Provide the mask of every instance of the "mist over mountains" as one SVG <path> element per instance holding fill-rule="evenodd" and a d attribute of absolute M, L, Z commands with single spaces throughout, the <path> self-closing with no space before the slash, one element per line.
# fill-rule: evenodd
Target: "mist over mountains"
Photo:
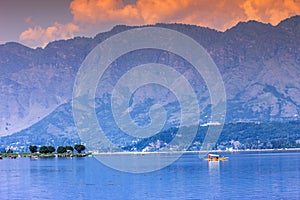
<path fill-rule="evenodd" d="M 220 32 L 210 29 L 191 25 L 175 24 L 157 24 L 152 26 L 167 28 L 186 34 L 203 46 L 213 59 L 220 71 L 224 82 L 227 96 L 227 112 L 226 123 L 248 122 L 291 121 L 300 119 L 300 16 L 296 16 L 283 21 L 276 26 L 260 23 L 255 21 L 243 22 L 224 32 Z M 73 39 L 57 41 L 50 43 L 43 49 L 32 49 L 17 43 L 7 43 L 0 46 L 0 136 L 12 135 L 31 135 L 28 139 L 35 135 L 45 135 L 45 141 L 52 137 L 58 137 L 62 138 L 60 143 L 68 143 L 69 139 L 76 141 L 78 138 L 72 115 L 71 103 L 73 87 L 76 74 L 82 62 L 92 49 L 107 38 L 121 32 L 135 27 L 122 26 L 115 26 L 111 31 L 99 34 L 93 38 L 77 37 Z M 187 78 L 196 92 L 200 105 L 200 120 L 203 125 L 210 121 L 210 100 L 206 85 L 201 77 L 196 76 L 190 64 L 180 57 L 165 51 L 150 49 L 132 52 L 113 62 L 109 70 L 104 76 L 98 87 L 96 103 L 97 116 L 102 119 L 107 119 L 107 123 L 102 126 L 113 133 L 119 132 L 116 126 L 112 121 L 112 116 L 107 112 L 110 108 L 109 93 L 122 74 L 131 67 L 150 62 L 164 64 L 173 67 Z M 169 91 L 159 86 L 146 86 L 136 91 L 132 101 L 132 110 L 131 115 L 138 124 L 149 123 L 148 111 L 150 106 L 159 103 L 167 108 L 169 120 L 166 128 L 179 125 L 180 112 L 178 103 L 175 96 Z M 115 136 L 115 140 L 121 139 Z"/>

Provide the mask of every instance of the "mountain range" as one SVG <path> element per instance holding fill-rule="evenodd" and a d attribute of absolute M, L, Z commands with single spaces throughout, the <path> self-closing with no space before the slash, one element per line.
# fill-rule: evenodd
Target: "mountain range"
<path fill-rule="evenodd" d="M 224 32 L 221 32 L 207 28 L 182 24 L 163 24 L 149 25 L 153 27 L 160 27 L 175 30 L 187 35 L 202 45 L 212 58 L 219 70 L 225 85 L 227 101 L 226 123 L 249 122 L 297 121 L 300 117 L 300 16 L 294 16 L 283 21 L 275 26 L 254 21 L 242 22 Z M 41 143 L 68 144 L 79 140 L 72 116 L 72 109 L 71 105 L 74 82 L 78 71 L 86 56 L 100 43 L 106 39 L 118 33 L 139 27 L 120 25 L 107 32 L 100 33 L 93 38 L 77 37 L 71 39 L 51 42 L 44 48 L 31 49 L 18 43 L 11 42 L 0 45 L 0 133 L 2 145 L 5 138 L 17 138 L 21 137 L 28 143 L 32 143 L 42 137 Z M 102 125 L 113 134 L 116 141 L 123 141 L 122 137 L 117 136 L 119 130 L 108 111 L 110 107 L 110 92 L 122 74 L 131 67 L 150 62 L 172 66 L 186 77 L 195 90 L 200 104 L 200 122 L 204 124 L 210 122 L 210 101 L 208 91 L 204 81 L 200 78 L 196 77 L 188 62 L 182 58 L 166 51 L 150 49 L 145 49 L 137 52 L 131 52 L 114 62 L 99 85 L 96 96 L 96 112 L 98 117 L 107 121 Z M 160 102 L 167 109 L 170 120 L 165 129 L 179 125 L 179 118 L 180 112 L 175 97 L 170 91 L 158 86 L 146 86 L 136 92 L 132 100 L 132 116 L 136 122 L 142 125 L 149 123 L 148 113 L 150 106 Z"/>

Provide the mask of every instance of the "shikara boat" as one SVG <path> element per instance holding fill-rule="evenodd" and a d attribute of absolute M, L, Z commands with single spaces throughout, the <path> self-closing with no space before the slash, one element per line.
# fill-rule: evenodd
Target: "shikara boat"
<path fill-rule="evenodd" d="M 221 156 L 217 154 L 208 154 L 207 158 L 204 158 L 205 160 L 210 161 L 224 161 L 228 160 L 228 157 Z"/>

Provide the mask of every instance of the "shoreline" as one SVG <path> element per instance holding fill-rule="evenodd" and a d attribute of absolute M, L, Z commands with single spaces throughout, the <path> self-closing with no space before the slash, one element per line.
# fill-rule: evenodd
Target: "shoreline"
<path fill-rule="evenodd" d="M 92 156 L 104 156 L 125 155 L 169 155 L 188 154 L 200 154 L 217 153 L 222 154 L 241 153 L 276 153 L 295 152 L 300 152 L 300 148 L 291 148 L 287 149 L 263 149 L 235 150 L 213 150 L 193 151 L 164 151 L 144 152 L 97 152 L 91 153 Z"/>
<path fill-rule="evenodd" d="M 32 159 L 43 158 L 65 158 L 80 157 L 84 157 L 89 156 L 92 154 L 90 153 L 75 153 L 69 154 L 65 153 L 59 154 L 58 153 L 48 154 L 30 153 L 0 153 L 0 160 L 4 158 L 16 159 L 17 158 L 28 158 Z"/>
<path fill-rule="evenodd" d="M 300 152 L 300 148 L 290 148 L 288 149 L 266 149 L 232 150 L 216 150 L 188 151 L 166 151 L 144 152 L 131 152 L 127 151 L 121 152 L 91 152 L 80 154 L 40 154 L 20 153 L 4 154 L 0 154 L 0 160 L 4 158 L 9 158 L 13 159 L 18 158 L 29 158 L 33 159 L 40 158 L 66 158 L 79 157 L 100 156 L 126 156 L 135 155 L 139 156 L 152 155 L 173 155 L 194 154 L 201 154 L 205 155 L 209 153 L 222 154 L 246 153 L 285 153 Z"/>

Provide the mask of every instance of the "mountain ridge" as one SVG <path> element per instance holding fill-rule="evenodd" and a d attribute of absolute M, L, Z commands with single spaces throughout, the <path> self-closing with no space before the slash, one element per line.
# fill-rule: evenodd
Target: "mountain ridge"
<path fill-rule="evenodd" d="M 300 86 L 298 82 L 300 75 L 300 15 L 284 20 L 275 26 L 254 21 L 242 22 L 223 32 L 192 25 L 176 24 L 159 24 L 146 26 L 169 28 L 186 34 L 201 44 L 212 57 L 219 69 L 224 80 L 228 98 L 227 122 L 252 121 L 281 121 L 298 120 L 300 113 Z M 51 42 L 43 49 L 32 49 L 21 44 L 12 42 L 0 45 L 0 68 L 2 72 L 0 79 L 1 88 L 0 93 L 0 136 L 21 132 L 29 128 L 42 120 L 44 120 L 61 106 L 71 100 L 74 80 L 77 72 L 86 55 L 98 44 L 113 35 L 136 27 L 120 25 L 107 32 L 97 34 L 94 38 L 78 37 L 71 39 Z M 150 56 L 146 55 L 141 62 L 152 60 L 161 63 L 172 65 L 183 61 L 171 54 L 163 52 L 150 52 Z M 194 81 L 193 76 L 186 70 L 191 82 L 195 82 L 198 91 L 204 100 L 201 108 L 204 112 L 199 115 L 205 117 L 208 113 L 209 106 L 207 89 L 201 87 L 202 81 Z M 183 64 L 177 68 L 186 68 L 186 64 Z M 142 105 L 144 100 L 140 101 Z M 37 130 L 33 131 L 38 134 Z"/>

